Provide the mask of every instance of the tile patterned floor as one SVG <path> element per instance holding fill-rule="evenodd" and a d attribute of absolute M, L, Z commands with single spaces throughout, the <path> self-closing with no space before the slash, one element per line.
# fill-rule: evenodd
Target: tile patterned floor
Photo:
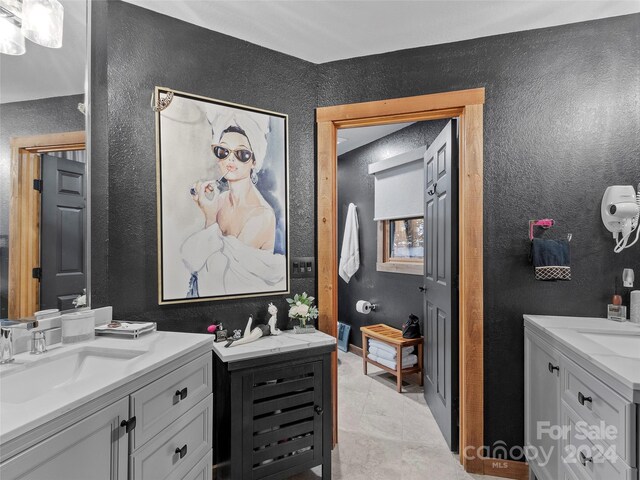
<path fill-rule="evenodd" d="M 363 374 L 361 357 L 340 351 L 338 372 L 339 398 L 339 442 L 332 454 L 332 480 L 500 480 L 495 477 L 470 475 L 463 471 L 455 454 L 450 452 L 424 399 L 421 387 L 405 383 L 402 395 L 396 392 L 395 377 L 370 365 L 368 377 Z M 320 478 L 321 467 L 291 478 L 297 480 L 316 480 Z"/>

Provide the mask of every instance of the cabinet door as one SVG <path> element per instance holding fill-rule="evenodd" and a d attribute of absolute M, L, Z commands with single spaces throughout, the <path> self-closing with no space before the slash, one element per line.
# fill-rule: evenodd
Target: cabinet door
<path fill-rule="evenodd" d="M 559 458 L 560 438 L 558 437 L 559 415 L 560 357 L 559 353 L 540 338 L 527 331 L 525 337 L 525 444 L 527 452 L 527 459 L 539 480 L 555 480 L 559 478 Z"/>
<path fill-rule="evenodd" d="M 309 465 L 316 465 L 322 462 L 323 436 L 322 419 L 324 414 L 322 372 L 322 361 L 315 361 L 288 365 L 256 369 L 242 375 L 242 399 L 243 424 L 242 441 L 242 474 L 231 477 L 249 479 L 272 478 L 283 478 Z"/>
<path fill-rule="evenodd" d="M 120 427 L 120 422 L 128 418 L 128 397 L 117 402 L 58 433 L 2 464 L 0 468 L 0 478 L 6 480 L 127 480 L 128 439 L 124 428 Z"/>

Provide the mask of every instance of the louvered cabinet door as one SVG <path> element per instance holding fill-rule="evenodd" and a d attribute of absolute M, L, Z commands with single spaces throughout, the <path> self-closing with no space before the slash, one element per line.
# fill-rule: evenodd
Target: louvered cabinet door
<path fill-rule="evenodd" d="M 284 474 L 298 469 L 304 465 L 322 463 L 322 442 L 324 409 L 322 391 L 322 360 L 313 362 L 274 366 L 251 370 L 242 375 L 243 444 L 242 479 L 256 479 L 283 478 Z"/>

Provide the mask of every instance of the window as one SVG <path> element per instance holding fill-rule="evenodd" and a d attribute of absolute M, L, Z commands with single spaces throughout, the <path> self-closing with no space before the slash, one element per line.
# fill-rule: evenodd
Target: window
<path fill-rule="evenodd" d="M 423 275 L 424 253 L 424 219 L 421 217 L 378 221 L 378 255 L 377 270 L 381 271 L 419 275 Z"/>

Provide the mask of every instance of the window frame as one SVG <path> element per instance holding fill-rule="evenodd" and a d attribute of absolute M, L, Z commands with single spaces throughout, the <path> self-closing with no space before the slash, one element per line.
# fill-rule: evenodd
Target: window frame
<path fill-rule="evenodd" d="M 421 259 L 390 257 L 390 240 L 389 236 L 390 230 L 390 222 L 403 219 L 395 219 L 393 220 L 382 220 L 378 221 L 377 236 L 377 256 L 376 271 L 396 273 L 424 276 L 424 257 Z M 414 219 L 419 217 L 410 217 Z"/>

